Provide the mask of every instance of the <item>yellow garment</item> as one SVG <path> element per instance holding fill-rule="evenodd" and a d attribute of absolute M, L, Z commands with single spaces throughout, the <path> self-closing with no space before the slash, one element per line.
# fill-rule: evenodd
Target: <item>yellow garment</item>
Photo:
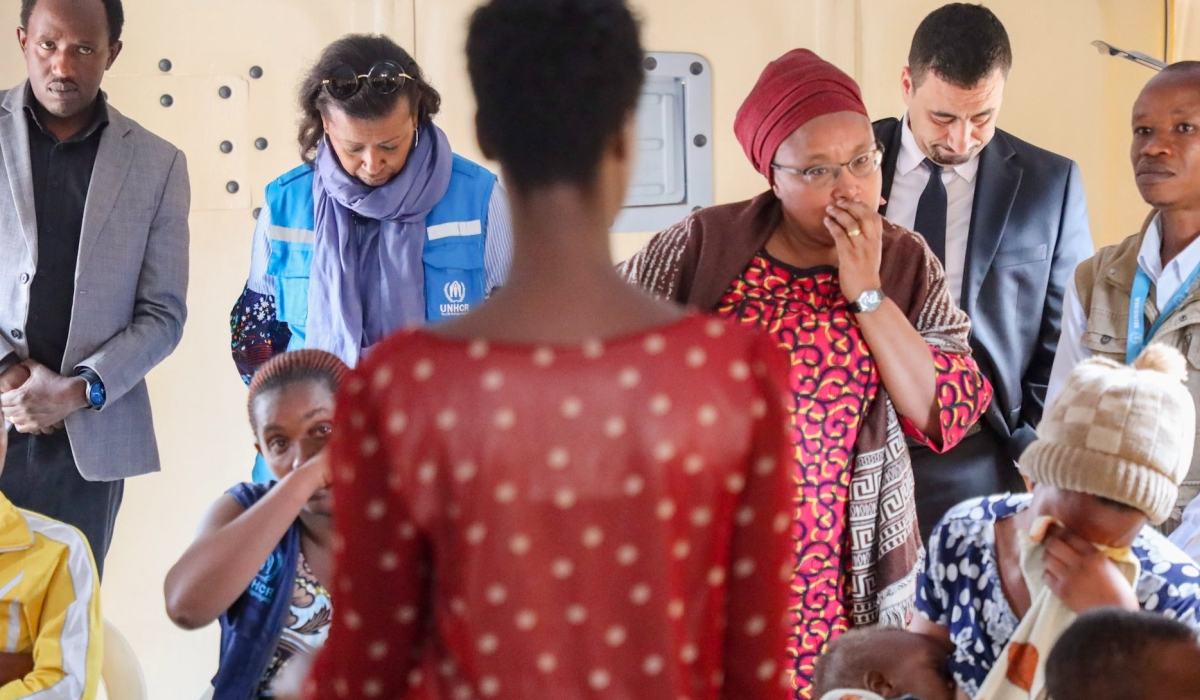
<path fill-rule="evenodd" d="M 1043 582 L 1044 560 L 1044 536 L 1054 519 L 1044 516 L 1036 520 L 1030 532 L 1019 532 L 1021 551 L 1021 568 L 1031 599 L 1031 607 L 1021 621 L 1003 652 L 975 695 L 976 700 L 1046 700 L 1045 679 L 1045 663 L 1051 649 L 1061 634 L 1076 619 L 1076 614 L 1057 598 Z M 1140 562 L 1129 548 L 1116 549 L 1097 546 L 1114 563 L 1133 587 L 1140 574 Z"/>
<path fill-rule="evenodd" d="M 99 588 L 94 559 L 84 536 L 73 527 L 31 512 L 16 508 L 0 493 L 0 652 L 33 654 L 34 670 L 23 678 L 0 686 L 0 700 L 10 700 L 35 696 L 40 700 L 90 700 L 97 695 L 101 671 L 103 626 L 99 601 Z"/>

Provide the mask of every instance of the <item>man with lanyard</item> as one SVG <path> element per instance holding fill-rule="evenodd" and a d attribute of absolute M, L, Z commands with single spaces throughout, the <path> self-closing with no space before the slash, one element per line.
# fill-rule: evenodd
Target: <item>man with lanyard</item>
<path fill-rule="evenodd" d="M 1200 116 L 1200 62 L 1189 61 L 1170 65 L 1146 84 L 1133 107 L 1131 158 L 1140 195 L 1157 210 L 1142 232 L 1104 249 L 1077 268 L 1074 286 L 1069 286 L 1064 305 L 1062 333 L 1048 389 L 1047 404 L 1053 401 L 1074 365 L 1095 354 L 1131 364 L 1152 340 L 1180 348 L 1189 361 L 1189 389 L 1200 406 L 1200 251 Z M 1173 514 L 1162 527 L 1172 540 L 1195 558 L 1200 552 L 1200 502 L 1191 503 L 1200 492 L 1200 450 L 1195 451 Z"/>

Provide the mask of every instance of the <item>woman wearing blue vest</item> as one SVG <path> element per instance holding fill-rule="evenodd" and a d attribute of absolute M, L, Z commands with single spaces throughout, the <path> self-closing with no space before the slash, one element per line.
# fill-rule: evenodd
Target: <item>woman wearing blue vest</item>
<path fill-rule="evenodd" d="M 273 355 L 298 348 L 318 348 L 334 353 L 353 368 L 367 349 L 397 329 L 462 315 L 479 305 L 504 280 L 511 255 L 510 215 L 504 193 L 491 171 L 453 153 L 445 133 L 431 122 L 440 108 L 440 97 L 405 50 L 384 36 L 349 35 L 327 46 L 300 89 L 300 150 L 304 163 L 269 184 L 255 232 L 249 282 L 231 315 L 233 357 L 245 382 Z"/>
<path fill-rule="evenodd" d="M 333 544 L 327 442 L 331 435 L 336 390 L 347 368 L 341 360 L 325 351 L 306 349 L 269 360 L 254 376 L 249 393 L 249 416 L 259 452 L 265 457 L 274 480 L 269 483 L 242 483 L 230 489 L 212 505 L 201 524 L 195 541 L 168 573 L 164 587 L 168 615 L 180 628 L 197 629 L 219 619 L 221 630 L 220 661 L 212 682 L 215 700 L 245 700 L 275 697 L 270 687 L 296 656 L 307 656 L 324 644 L 334 610 L 330 591 Z"/>

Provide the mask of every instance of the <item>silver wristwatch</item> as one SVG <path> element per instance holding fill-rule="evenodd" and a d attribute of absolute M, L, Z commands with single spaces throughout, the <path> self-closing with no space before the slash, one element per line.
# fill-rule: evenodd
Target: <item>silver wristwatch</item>
<path fill-rule="evenodd" d="M 855 314 L 868 313 L 874 311 L 880 306 L 885 298 L 884 293 L 879 289 L 868 289 L 861 293 L 857 299 L 848 304 L 848 310 Z"/>

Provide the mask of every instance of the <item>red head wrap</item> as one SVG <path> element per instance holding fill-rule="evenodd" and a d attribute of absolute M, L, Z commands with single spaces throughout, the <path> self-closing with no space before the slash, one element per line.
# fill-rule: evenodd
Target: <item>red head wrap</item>
<path fill-rule="evenodd" d="M 844 72 L 807 49 L 795 49 L 769 64 L 738 111 L 734 124 L 735 135 L 755 169 L 771 180 L 770 166 L 778 148 L 794 131 L 812 119 L 827 114 L 846 111 L 867 115 L 858 84 Z"/>

